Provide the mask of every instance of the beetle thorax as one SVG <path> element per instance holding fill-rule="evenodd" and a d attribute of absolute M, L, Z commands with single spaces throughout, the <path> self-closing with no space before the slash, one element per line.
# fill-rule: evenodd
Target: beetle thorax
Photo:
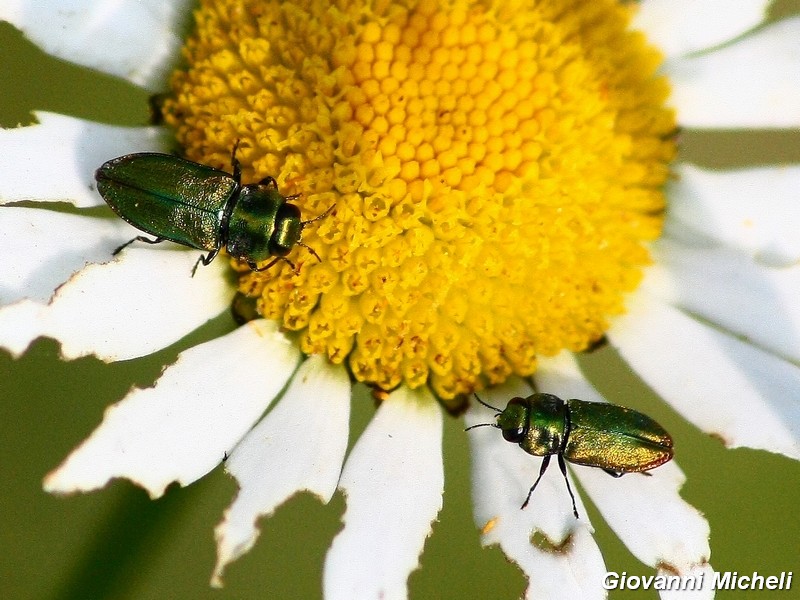
<path fill-rule="evenodd" d="M 285 199 L 274 188 L 264 185 L 248 185 L 242 187 L 235 206 L 231 212 L 228 228 L 226 244 L 228 253 L 233 257 L 258 263 L 278 254 L 271 251 L 271 241 L 279 225 L 281 209 L 286 206 Z"/>
<path fill-rule="evenodd" d="M 566 404 L 559 398 L 550 394 L 535 394 L 528 398 L 529 404 L 529 424 L 527 433 L 524 439 L 520 442 L 520 446 L 529 453 L 538 456 L 554 454 L 561 452 L 568 436 L 568 416 Z"/>

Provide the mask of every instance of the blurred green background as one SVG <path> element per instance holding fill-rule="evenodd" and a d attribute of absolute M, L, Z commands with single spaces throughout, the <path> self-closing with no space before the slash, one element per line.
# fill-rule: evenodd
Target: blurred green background
<path fill-rule="evenodd" d="M 231 330 L 235 324 L 225 315 L 174 346 L 143 359 L 107 365 L 90 358 L 67 363 L 60 361 L 56 342 L 39 339 L 19 361 L 0 350 L 0 430 L 4 453 L 0 468 L 0 598 L 100 599 L 105 598 L 319 598 L 324 554 L 339 528 L 345 502 L 339 493 L 327 507 L 308 495 L 298 495 L 261 523 L 262 534 L 255 548 L 226 571 L 226 588 L 214 591 L 207 585 L 215 559 L 213 529 L 237 490 L 233 481 L 220 468 L 186 489 L 174 487 L 157 502 L 127 482 L 116 482 L 101 492 L 64 498 L 51 497 L 41 490 L 42 477 L 98 424 L 106 406 L 122 398 L 132 385 L 149 386 L 181 350 Z M 800 524 L 798 517 L 800 463 L 760 451 L 724 449 L 720 443 L 698 432 L 650 392 L 607 347 L 581 359 L 597 388 L 613 401 L 637 408 L 653 416 L 673 434 L 678 450 L 677 460 L 688 477 L 682 496 L 706 515 L 711 525 L 712 563 L 716 569 L 769 574 L 795 570 L 793 591 L 746 593 L 747 597 L 777 594 L 781 599 L 800 598 Z M 446 418 L 444 442 L 446 486 L 443 510 L 421 557 L 421 568 L 410 576 L 410 598 L 519 598 L 525 587 L 524 576 L 496 548 L 482 549 L 471 517 L 468 444 L 461 420 Z M 0 106 L 0 127 L 32 123 L 31 110 L 46 110 L 114 124 L 139 125 L 148 121 L 147 94 L 118 80 L 64 63 L 42 54 L 9 25 L 0 22 L 0 80 L 5 83 Z M 704 166 L 751 165 L 800 160 L 799 132 L 687 132 L 682 139 L 682 155 Z M 647 576 L 651 571 L 632 557 L 588 504 L 608 570 Z M 375 408 L 363 388 L 353 407 L 351 444 L 370 419 Z M 800 12 L 800 1 L 778 2 L 771 13 L 776 17 Z M 656 598 L 656 592 L 611 592 L 610 598 Z M 721 592 L 719 598 L 743 597 L 746 592 Z"/>

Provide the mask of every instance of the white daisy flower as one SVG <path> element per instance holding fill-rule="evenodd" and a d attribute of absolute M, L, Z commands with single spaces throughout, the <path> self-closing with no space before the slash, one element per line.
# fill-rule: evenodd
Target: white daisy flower
<path fill-rule="evenodd" d="M 19 357 L 41 335 L 58 340 L 64 360 L 93 355 L 107 362 L 139 358 L 170 345 L 229 308 L 236 293 L 254 299 L 260 317 L 181 353 L 152 388 L 136 389 L 107 410 L 99 427 L 44 479 L 45 490 L 58 494 L 101 489 L 113 478 L 127 478 L 158 498 L 173 481 L 188 486 L 224 462 L 240 489 L 215 531 L 218 556 L 211 583 L 221 586 L 226 566 L 254 546 L 260 519 L 302 490 L 328 502 L 338 488 L 347 498 L 344 527 L 329 547 L 323 579 L 324 598 L 402 598 L 443 500 L 442 404 L 452 407 L 474 390 L 495 407 L 537 391 L 602 403 L 572 355 L 606 338 L 642 379 L 686 419 L 731 447 L 746 446 L 800 458 L 800 329 L 798 252 L 800 168 L 793 164 L 714 172 L 673 158 L 675 128 L 796 128 L 800 123 L 800 17 L 764 25 L 767 1 L 648 0 L 638 3 L 412 1 L 270 2 L 207 0 L 195 14 L 195 30 L 184 47 L 185 68 L 172 75 L 190 16 L 186 2 L 141 2 L 3 3 L 0 16 L 52 55 L 123 78 L 153 93 L 169 92 L 162 111 L 189 159 L 227 169 L 236 142 L 245 184 L 271 175 L 308 220 L 336 204 L 332 214 L 303 231 L 303 247 L 264 273 L 220 258 L 189 276 L 199 254 L 174 245 L 132 244 L 114 257 L 111 252 L 139 233 L 121 220 L 57 212 L 30 203 L 67 200 L 80 209 L 104 205 L 92 177 L 99 164 L 122 154 L 173 149 L 166 127 L 115 127 L 39 111 L 37 125 L 0 131 L 1 249 L 15 260 L 0 263 L 0 346 Z M 488 427 L 471 432 L 475 517 L 484 544 L 495 544 L 529 576 L 528 598 L 603 598 L 605 567 L 580 495 L 576 494 L 577 521 L 558 468 L 547 471 L 525 510 L 519 509 L 542 464 Z M 605 519 L 637 558 L 661 574 L 711 577 L 708 523 L 678 493 L 685 479 L 675 460 L 642 477 L 612 478 L 597 468 L 570 468 Z M 382 401 L 371 423 L 347 455 L 352 382 L 370 384 Z M 472 405 L 465 424 L 494 423 L 492 411 Z"/>

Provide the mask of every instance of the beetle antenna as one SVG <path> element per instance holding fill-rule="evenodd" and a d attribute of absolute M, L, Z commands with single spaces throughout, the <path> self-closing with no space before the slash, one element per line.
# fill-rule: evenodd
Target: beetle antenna
<path fill-rule="evenodd" d="M 314 249 L 303 242 L 301 241 L 297 241 L 296 244 L 305 248 L 320 262 L 322 262 L 322 261 L 320 257 Z"/>
<path fill-rule="evenodd" d="M 465 431 L 468 431 L 475 428 L 488 426 L 491 427 L 499 428 L 498 424 L 492 423 L 480 423 L 482 424 L 478 424 L 465 428 L 464 432 Z"/>
<path fill-rule="evenodd" d="M 307 225 L 311 223 L 322 219 L 328 216 L 335 207 L 333 203 L 326 211 L 314 218 L 305 221 L 301 221 L 301 231 Z M 313 248 L 300 240 L 297 240 L 297 245 L 304 247 L 320 262 L 322 262 L 321 258 Z M 300 196 L 298 195 L 287 197 L 287 200 L 293 199 Z"/>
<path fill-rule="evenodd" d="M 484 406 L 493 410 L 498 413 L 502 413 L 502 410 L 495 407 L 483 401 L 477 394 L 478 393 L 474 393 L 474 395 L 477 401 Z"/>
<path fill-rule="evenodd" d="M 314 218 L 301 222 L 301 224 L 304 228 L 304 226 L 311 223 L 322 219 L 328 216 L 329 213 L 334 209 L 336 205 L 332 204 L 326 211 Z"/>
<path fill-rule="evenodd" d="M 279 257 L 279 260 L 281 260 L 287 263 L 293 271 L 295 275 L 299 275 L 300 273 L 299 269 L 292 261 L 285 257 Z"/>

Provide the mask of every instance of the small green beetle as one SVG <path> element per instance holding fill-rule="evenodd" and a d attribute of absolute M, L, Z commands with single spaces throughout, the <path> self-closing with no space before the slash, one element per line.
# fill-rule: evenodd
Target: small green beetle
<path fill-rule="evenodd" d="M 511 399 L 504 410 L 488 405 L 475 395 L 478 402 L 497 412 L 496 423 L 478 424 L 466 429 L 484 426 L 492 426 L 500 429 L 505 440 L 517 444 L 531 455 L 544 457 L 538 476 L 520 509 L 527 507 L 532 494 L 548 467 L 551 456 L 555 454 L 571 498 L 574 516 L 579 519 L 574 496 L 567 477 L 565 460 L 575 464 L 600 468 L 616 478 L 626 473 L 639 472 L 648 475 L 647 471 L 668 462 L 673 456 L 673 442 L 669 434 L 656 422 L 645 414 L 617 405 L 573 399 L 565 401 L 552 394 L 535 393 L 525 398 L 517 397 Z"/>
<path fill-rule="evenodd" d="M 116 214 L 135 227 L 156 237 L 156 240 L 139 235 L 116 249 L 114 255 L 136 240 L 153 244 L 167 240 L 209 252 L 199 258 L 192 271 L 192 276 L 200 262 L 208 266 L 224 245 L 229 255 L 247 263 L 253 271 L 267 270 L 281 259 L 296 271 L 295 265 L 286 257 L 295 245 L 305 247 L 320 261 L 318 254 L 300 239 L 305 226 L 328 215 L 334 207 L 313 219 L 301 221 L 299 207 L 288 202 L 300 196 L 284 196 L 279 193 L 275 179 L 269 176 L 256 184 L 242 185 L 240 164 L 236 157 L 238 141 L 232 152 L 232 174 L 168 154 L 152 153 L 138 153 L 126 155 L 110 160 L 97 169 L 95 176 L 99 193 Z M 272 258 L 263 268 L 257 264 Z"/>

